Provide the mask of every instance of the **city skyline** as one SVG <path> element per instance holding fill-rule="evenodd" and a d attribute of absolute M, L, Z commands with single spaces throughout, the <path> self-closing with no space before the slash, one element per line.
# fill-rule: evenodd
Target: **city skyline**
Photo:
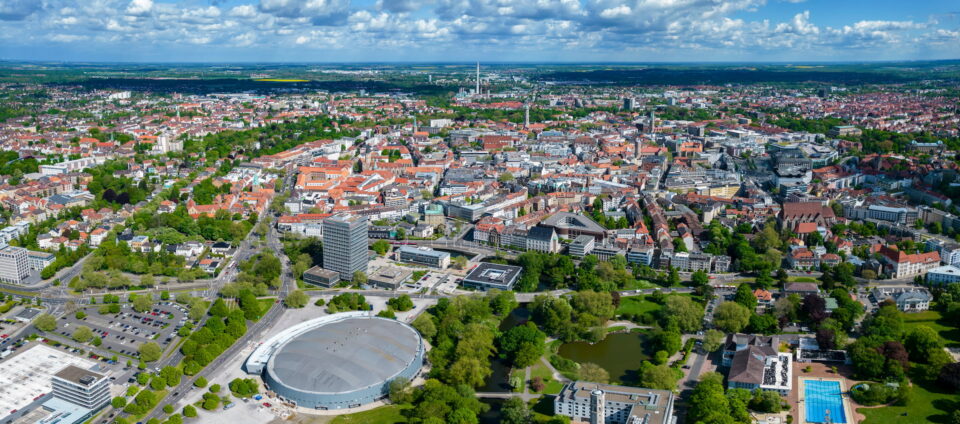
<path fill-rule="evenodd" d="M 824 1 L 744 0 L 660 0 L 656 1 L 580 0 L 507 2 L 495 0 L 454 1 L 380 0 L 242 0 L 202 1 L 104 0 L 95 2 L 0 0 L 0 59 L 27 60 L 153 62 L 391 62 L 480 61 L 573 63 L 578 62 L 742 62 L 933 60 L 960 58 L 960 17 L 945 0 L 911 4 L 889 1 L 852 1 L 836 4 Z"/>

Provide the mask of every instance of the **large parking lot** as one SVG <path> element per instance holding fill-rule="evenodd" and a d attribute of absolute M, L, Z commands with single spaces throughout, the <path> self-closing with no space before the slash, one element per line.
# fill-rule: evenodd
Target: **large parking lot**
<path fill-rule="evenodd" d="M 141 313 L 134 311 L 128 304 L 121 307 L 120 313 L 101 315 L 95 306 L 83 309 L 87 315 L 79 320 L 73 313 L 63 316 L 57 330 L 58 335 L 70 338 L 77 327 L 85 326 L 93 330 L 94 334 L 102 339 L 102 345 L 98 348 L 123 355 L 136 357 L 140 344 L 152 341 L 158 344 L 165 350 L 168 344 L 173 341 L 176 332 L 186 321 L 186 308 L 173 302 L 158 302 L 149 312 Z"/>

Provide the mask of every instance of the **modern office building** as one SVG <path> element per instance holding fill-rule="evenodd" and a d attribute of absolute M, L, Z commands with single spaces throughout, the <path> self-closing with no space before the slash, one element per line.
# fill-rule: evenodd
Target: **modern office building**
<path fill-rule="evenodd" d="M 329 288 L 337 284 L 340 280 L 338 272 L 324 269 L 318 266 L 313 266 L 313 267 L 305 271 L 302 277 L 304 282 L 310 284 L 322 287 Z"/>
<path fill-rule="evenodd" d="M 572 256 L 581 258 L 591 253 L 595 246 L 595 238 L 587 235 L 578 235 L 568 247 L 568 251 L 571 257 Z"/>
<path fill-rule="evenodd" d="M 946 265 L 928 270 L 925 276 L 926 278 L 926 282 L 931 285 L 945 285 L 960 282 L 960 268 L 953 265 Z"/>
<path fill-rule="evenodd" d="M 451 257 L 450 253 L 441 251 L 437 251 L 427 247 L 401 246 L 397 251 L 397 256 L 399 261 L 429 266 L 441 269 L 445 269 L 450 265 Z"/>
<path fill-rule="evenodd" d="M 8 245 L 0 248 L 0 282 L 15 284 L 22 284 L 31 277 L 31 271 L 30 261 L 27 249 Z"/>
<path fill-rule="evenodd" d="M 31 343 L 0 362 L 0 423 L 37 423 L 78 424 L 86 421 L 109 401 L 109 381 L 98 372 L 98 363 L 40 343 Z M 77 384 L 84 389 L 82 394 L 71 392 L 70 375 L 94 375 L 95 381 L 89 385 Z"/>
<path fill-rule="evenodd" d="M 413 271 L 405 267 L 388 266 L 388 265 L 376 269 L 368 275 L 368 284 L 382 289 L 391 290 L 395 290 L 410 279 Z"/>
<path fill-rule="evenodd" d="M 508 290 L 512 290 L 518 280 L 523 267 L 505 265 L 490 263 L 482 263 L 472 270 L 462 281 L 463 287 L 486 291 L 491 289 Z"/>
<path fill-rule="evenodd" d="M 29 260 L 30 268 L 37 271 L 41 271 L 48 266 L 54 262 L 56 258 L 55 254 L 49 252 L 39 251 L 28 251 L 28 256 Z"/>
<path fill-rule="evenodd" d="M 675 395 L 671 391 L 603 384 L 579 381 L 566 384 L 554 400 L 554 414 L 571 417 L 572 422 L 584 423 L 627 424 L 639 423 L 648 424 L 671 424 L 675 421 L 674 412 Z"/>
<path fill-rule="evenodd" d="M 106 375 L 94 372 L 73 365 L 69 365 L 53 375 L 52 382 L 54 396 L 87 409 L 96 410 L 104 406 L 110 401 L 109 382 Z"/>
<path fill-rule="evenodd" d="M 323 223 L 323 268 L 329 270 L 338 272 L 341 280 L 352 281 L 354 272 L 359 271 L 366 273 L 369 259 L 368 246 L 368 221 L 363 217 L 341 214 L 326 219 Z"/>

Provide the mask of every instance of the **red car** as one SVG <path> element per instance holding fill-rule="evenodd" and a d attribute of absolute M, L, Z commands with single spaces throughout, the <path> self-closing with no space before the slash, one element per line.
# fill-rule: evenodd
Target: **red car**
<path fill-rule="evenodd" d="M 265 402 L 264 401 L 263 406 L 270 408 L 268 407 L 272 407 L 272 404 L 268 403 L 269 402 Z"/>

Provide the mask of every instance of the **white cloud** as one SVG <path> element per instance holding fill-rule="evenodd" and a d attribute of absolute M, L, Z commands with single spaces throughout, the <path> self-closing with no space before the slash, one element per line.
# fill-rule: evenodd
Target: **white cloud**
<path fill-rule="evenodd" d="M 153 0 L 132 0 L 129 4 L 126 10 L 127 13 L 133 15 L 143 15 L 148 13 L 152 10 L 153 6 Z"/>

